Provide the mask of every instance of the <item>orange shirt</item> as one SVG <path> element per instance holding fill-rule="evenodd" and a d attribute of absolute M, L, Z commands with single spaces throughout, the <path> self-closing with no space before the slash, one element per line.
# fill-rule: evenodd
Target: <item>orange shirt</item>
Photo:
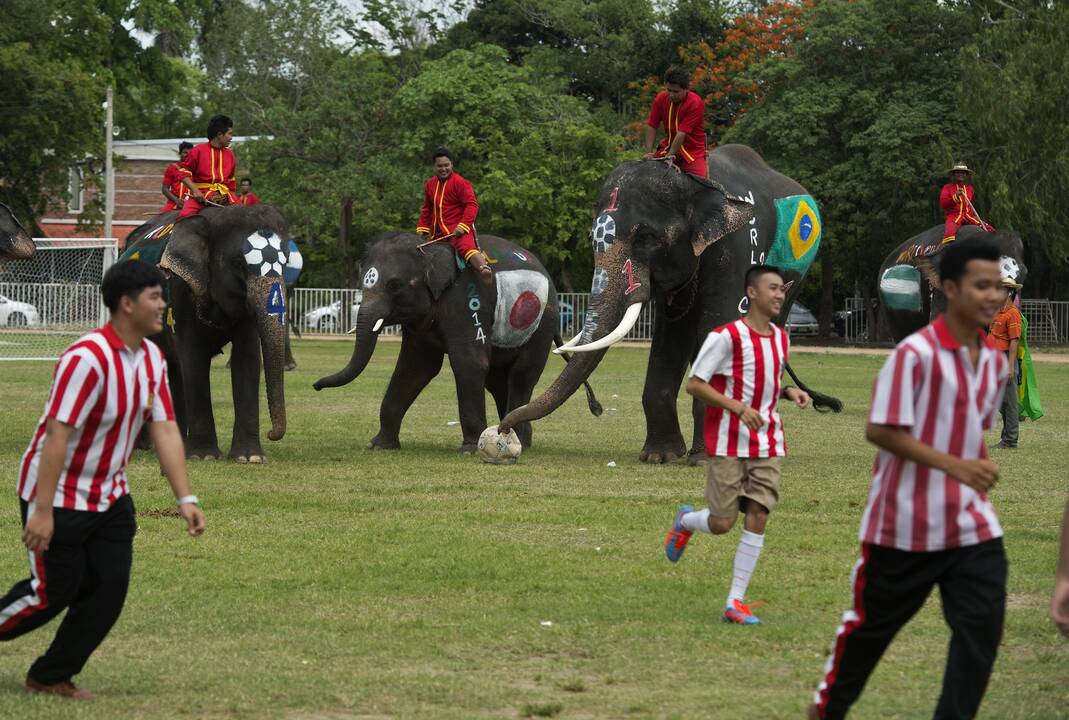
<path fill-rule="evenodd" d="M 991 325 L 990 336 L 996 347 L 1003 351 L 1008 351 L 1012 340 L 1020 340 L 1022 333 L 1022 321 L 1021 314 L 1017 307 L 1012 304 L 998 311 Z"/>

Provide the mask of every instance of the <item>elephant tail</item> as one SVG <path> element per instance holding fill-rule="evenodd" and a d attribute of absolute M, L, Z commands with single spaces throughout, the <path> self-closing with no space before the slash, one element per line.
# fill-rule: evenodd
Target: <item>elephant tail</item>
<path fill-rule="evenodd" d="M 601 416 L 604 411 L 603 407 L 597 399 L 588 381 L 584 381 L 583 384 L 585 390 L 590 411 L 595 417 Z M 565 344 L 559 332 L 554 335 L 554 343 L 557 348 L 561 347 Z M 559 356 L 562 357 L 566 363 L 571 361 L 569 353 L 563 353 Z"/>
<path fill-rule="evenodd" d="M 843 402 L 837 398 L 813 390 L 800 380 L 788 362 L 785 366 L 788 373 L 798 387 L 809 395 L 813 402 L 814 408 L 822 413 L 830 410 L 838 414 L 843 408 Z"/>

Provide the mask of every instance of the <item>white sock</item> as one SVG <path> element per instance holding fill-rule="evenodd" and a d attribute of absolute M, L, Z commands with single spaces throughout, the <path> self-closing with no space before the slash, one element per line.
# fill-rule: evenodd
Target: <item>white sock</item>
<path fill-rule="evenodd" d="M 747 588 L 763 546 L 764 538 L 763 534 L 758 534 L 743 530 L 737 549 L 734 564 L 733 580 L 727 602 L 725 607 L 730 608 L 734 606 L 734 600 L 744 601 Z"/>
<path fill-rule="evenodd" d="M 707 507 L 702 510 L 686 513 L 682 516 L 681 521 L 682 526 L 688 530 L 710 533 L 708 522 L 710 512 Z"/>

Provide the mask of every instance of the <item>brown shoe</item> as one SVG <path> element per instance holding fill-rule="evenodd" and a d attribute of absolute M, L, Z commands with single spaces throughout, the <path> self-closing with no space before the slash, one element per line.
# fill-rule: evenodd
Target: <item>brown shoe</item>
<path fill-rule="evenodd" d="M 1010 445 L 1000 441 L 999 443 L 995 444 L 989 446 L 990 449 L 1006 449 L 1008 450 L 1017 449 L 1017 445 Z"/>
<path fill-rule="evenodd" d="M 79 688 L 69 681 L 61 681 L 54 684 L 46 684 L 39 682 L 27 675 L 25 682 L 25 686 L 28 691 L 59 696 L 74 700 L 85 701 L 91 701 L 95 699 L 95 695 L 91 692 L 87 690 Z"/>

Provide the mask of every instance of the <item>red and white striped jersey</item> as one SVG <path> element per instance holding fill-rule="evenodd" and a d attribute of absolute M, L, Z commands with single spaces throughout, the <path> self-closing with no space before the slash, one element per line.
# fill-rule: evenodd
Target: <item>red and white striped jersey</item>
<path fill-rule="evenodd" d="M 709 383 L 715 390 L 758 411 L 765 422 L 761 429 L 753 432 L 735 415 L 720 408 L 706 407 L 704 422 L 704 435 L 707 455 L 747 458 L 777 457 L 787 455 L 781 419 L 777 407 L 783 367 L 788 358 L 789 342 L 787 332 L 775 325 L 770 335 L 760 335 L 740 319 L 712 331 L 707 337 L 692 366 L 691 376 Z"/>
<path fill-rule="evenodd" d="M 175 418 L 169 388 L 166 364 L 159 348 L 147 339 L 135 352 L 126 347 L 108 322 L 101 328 L 82 337 L 63 352 L 56 366 L 47 403 L 20 466 L 17 489 L 20 497 L 27 502 L 35 499 L 38 472 L 43 450 L 47 419 L 52 418 L 75 428 L 69 439 L 53 505 L 58 508 L 102 512 L 128 492 L 125 469 L 139 432 L 146 421 L 169 421 Z"/>
<path fill-rule="evenodd" d="M 982 332 L 979 359 L 974 370 L 967 347 L 960 345 L 941 316 L 926 327 L 903 340 L 887 360 L 875 382 L 869 423 L 908 428 L 912 436 L 937 450 L 964 459 L 988 458 L 983 432 L 993 427 L 999 412 L 1009 363 Z M 907 551 L 934 551 L 971 545 L 1002 536 L 1001 527 L 987 495 L 968 487 L 935 468 L 910 462 L 882 449 L 876 455 L 867 504 L 859 533 L 860 541 Z"/>

